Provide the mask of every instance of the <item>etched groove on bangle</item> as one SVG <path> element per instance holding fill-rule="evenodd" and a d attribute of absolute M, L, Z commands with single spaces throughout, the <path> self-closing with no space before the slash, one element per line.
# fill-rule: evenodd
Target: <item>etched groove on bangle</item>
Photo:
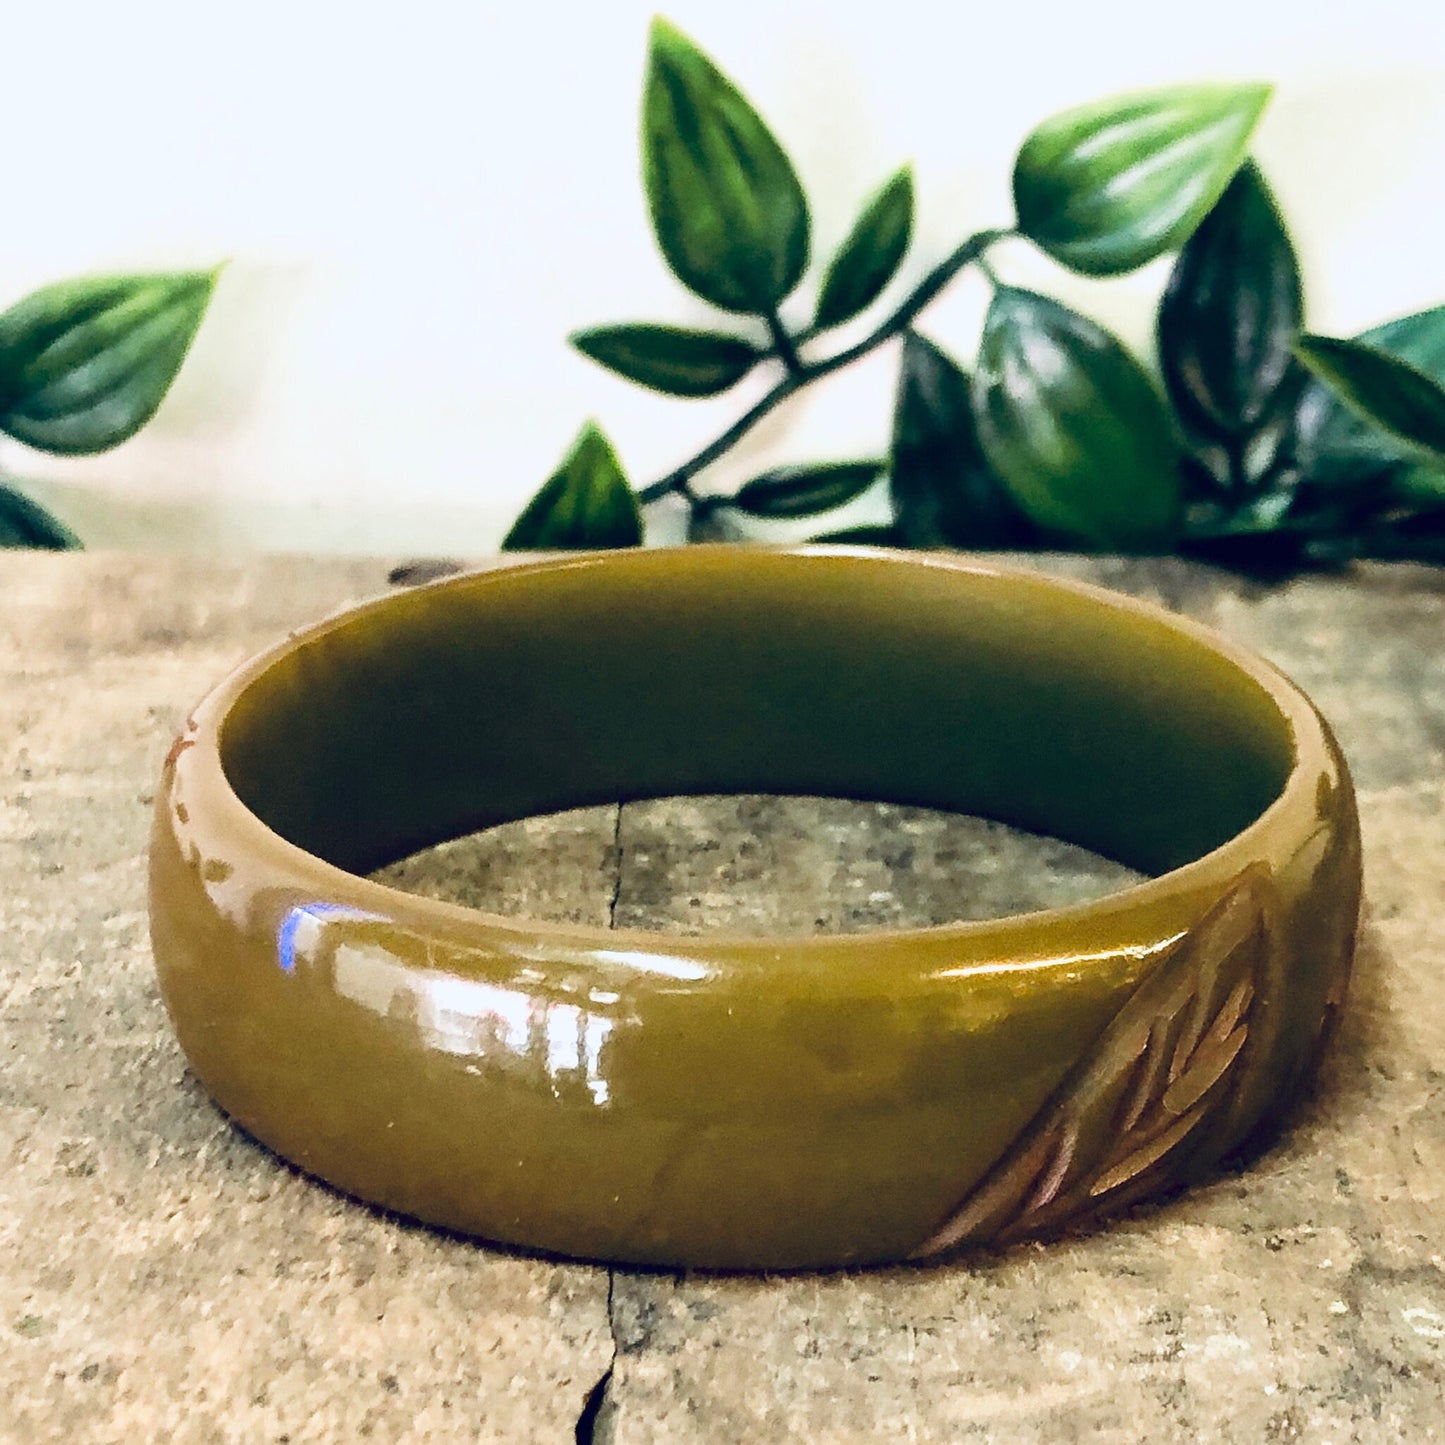
<path fill-rule="evenodd" d="M 1278 1030 L 1280 965 L 1269 919 L 1273 887 L 1269 868 L 1253 864 L 1170 950 L 1156 969 L 1141 983 L 1094 1046 L 1010 1147 L 949 1217 L 910 1258 L 926 1260 L 965 1244 L 1004 1243 L 1091 1219 L 1186 1180 L 1234 1145 L 1252 1110 L 1246 1096 L 1256 1094 Z"/>

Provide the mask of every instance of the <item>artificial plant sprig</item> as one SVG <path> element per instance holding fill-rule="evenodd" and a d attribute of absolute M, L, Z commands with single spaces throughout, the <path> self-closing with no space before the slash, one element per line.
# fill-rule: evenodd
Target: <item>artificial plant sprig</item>
<path fill-rule="evenodd" d="M 135 434 L 155 414 L 183 363 L 208 306 L 220 268 L 211 271 L 92 277 L 52 284 L 34 292 L 0 316 L 0 431 L 38 450 L 61 455 L 91 455 L 111 449 Z M 68 528 L 16 488 L 0 484 L 0 547 L 72 548 L 80 542 Z"/>
<path fill-rule="evenodd" d="M 854 343 L 828 351 L 828 334 L 883 302 L 911 247 L 914 213 L 913 174 L 903 166 L 869 199 L 837 252 L 822 266 L 812 321 L 791 331 L 783 316 L 813 259 L 808 199 L 787 153 L 737 87 L 688 39 L 660 20 L 653 25 L 643 106 L 642 171 L 649 215 L 663 258 L 687 289 L 734 319 L 708 330 L 636 322 L 585 329 L 571 338 L 578 351 L 630 381 L 678 398 L 721 395 L 760 367 L 773 370 L 773 383 L 718 436 L 635 495 L 610 447 L 575 448 L 504 543 L 564 533 L 571 545 L 627 545 L 642 540 L 641 507 L 675 493 L 697 521 L 721 510 L 759 519 L 825 518 L 887 476 L 892 523 L 824 535 L 905 545 L 1189 552 L 1247 566 L 1279 567 L 1365 555 L 1441 555 L 1438 521 L 1445 513 L 1445 459 L 1434 446 L 1436 414 L 1429 388 L 1445 375 L 1445 309 L 1405 319 L 1360 339 L 1365 351 L 1303 336 L 1304 298 L 1292 242 L 1266 181 L 1246 151 L 1270 92 L 1266 85 L 1196 85 L 1144 92 L 1085 105 L 1045 121 L 1026 138 L 1014 160 L 1014 222 L 976 231 L 930 269 Z M 789 398 L 885 345 L 902 341 L 889 457 L 792 465 L 753 479 L 729 496 L 697 487 L 700 476 Z M 998 240 L 1022 236 L 1062 266 L 1088 277 L 1118 276 L 1177 251 L 1158 317 L 1158 377 L 1098 324 L 1045 296 L 1000 284 L 985 254 Z M 972 374 L 919 330 L 927 306 L 970 265 L 995 288 Z"/>

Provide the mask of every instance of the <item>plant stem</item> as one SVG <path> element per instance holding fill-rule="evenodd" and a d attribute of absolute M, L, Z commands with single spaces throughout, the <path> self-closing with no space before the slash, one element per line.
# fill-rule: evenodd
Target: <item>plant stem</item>
<path fill-rule="evenodd" d="M 715 440 L 665 476 L 638 492 L 638 501 L 644 505 L 676 492 L 696 503 L 697 497 L 690 484 L 693 478 L 732 449 L 762 419 L 803 388 L 847 366 L 907 330 L 921 312 L 961 270 L 980 259 L 990 245 L 1012 233 L 1006 229 L 990 229 L 973 234 L 928 273 L 908 297 L 870 333 L 851 347 L 815 363 L 802 363 L 793 348 L 793 367 L 779 346 L 779 354 L 789 371 L 776 385 Z M 769 318 L 770 331 L 777 318 Z"/>
<path fill-rule="evenodd" d="M 794 340 L 787 331 L 778 313 L 775 309 L 765 317 L 776 354 L 790 375 L 797 375 L 804 370 Z"/>
<path fill-rule="evenodd" d="M 984 275 L 995 290 L 1001 289 L 1003 284 L 997 273 L 990 264 L 985 256 L 980 256 L 977 264 Z"/>

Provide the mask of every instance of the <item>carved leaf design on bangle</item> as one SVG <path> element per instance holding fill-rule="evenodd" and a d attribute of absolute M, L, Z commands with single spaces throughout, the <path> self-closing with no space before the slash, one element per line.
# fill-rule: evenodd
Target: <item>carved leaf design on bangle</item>
<path fill-rule="evenodd" d="M 1254 1061 L 1265 1057 L 1274 1001 L 1268 918 L 1270 874 L 1263 864 L 1251 867 L 1170 951 L 1133 994 L 1094 1046 L 1030 1124 L 949 1218 L 911 1257 L 924 1260 L 965 1244 L 1008 1242 L 1113 1211 L 1211 1164 L 1235 1139 L 1243 1093 L 1250 1093 Z"/>

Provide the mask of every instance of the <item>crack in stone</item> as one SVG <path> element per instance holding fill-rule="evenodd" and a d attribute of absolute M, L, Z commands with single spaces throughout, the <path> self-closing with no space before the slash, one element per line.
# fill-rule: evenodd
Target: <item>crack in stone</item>
<path fill-rule="evenodd" d="M 606 1310 L 612 1349 L 605 1369 L 587 1392 L 575 1426 L 575 1445 L 608 1445 L 612 1438 L 615 1404 L 610 1394 L 620 1345 L 615 1309 L 616 1271 L 609 1266 Z M 616 808 L 613 843 L 614 881 L 608 908 L 608 927 L 615 928 L 615 917 L 623 885 L 622 802 Z"/>
<path fill-rule="evenodd" d="M 613 1426 L 616 1410 L 615 1402 L 611 1396 L 611 1387 L 620 1346 L 614 1308 L 616 1271 L 608 1268 L 607 1315 L 612 1342 L 612 1351 L 605 1369 L 587 1393 L 575 1427 L 575 1445 L 609 1445 L 613 1437 Z"/>
<path fill-rule="evenodd" d="M 622 889 L 623 879 L 623 860 L 622 827 L 623 804 L 619 802 L 614 825 L 613 852 L 613 861 L 615 869 L 614 883 L 609 903 L 608 928 L 616 928 L 615 917 Z"/>

